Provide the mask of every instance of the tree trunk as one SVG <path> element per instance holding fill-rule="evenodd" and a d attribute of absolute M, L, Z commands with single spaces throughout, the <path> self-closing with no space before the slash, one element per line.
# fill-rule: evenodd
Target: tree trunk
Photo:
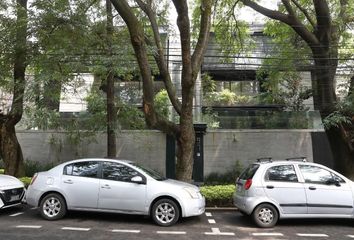
<path fill-rule="evenodd" d="M 11 110 L 7 115 L 1 116 L 0 121 L 1 132 L 0 137 L 0 155 L 2 156 L 5 166 L 5 173 L 18 177 L 25 176 L 24 168 L 22 150 L 18 142 L 15 130 L 16 124 L 21 120 L 23 112 L 23 104 L 26 80 L 25 82 L 25 76 L 27 53 L 27 0 L 16 0 L 16 13 L 17 17 L 16 24 L 16 35 L 14 47 L 13 78 L 14 83 L 12 104 L 11 105 Z"/>
<path fill-rule="evenodd" d="M 25 171 L 23 158 L 21 146 L 18 142 L 16 134 L 14 125 L 3 122 L 0 126 L 1 127 L 0 142 L 1 155 L 4 161 L 5 173 L 6 174 L 18 177 L 21 177 L 25 175 Z"/>
<path fill-rule="evenodd" d="M 186 98 L 186 100 L 182 102 L 182 109 L 185 110 L 181 112 L 180 123 L 180 134 L 177 138 L 177 159 L 176 174 L 176 178 L 183 181 L 191 181 L 193 172 L 194 154 L 195 134 L 193 122 L 193 97 L 194 87 L 187 89 L 183 89 L 182 96 Z"/>
<path fill-rule="evenodd" d="M 107 84 L 107 92 L 106 90 L 107 96 L 107 157 L 115 158 L 117 153 L 116 148 L 116 119 L 115 100 L 114 77 L 114 72 L 113 68 L 112 63 L 109 63 L 106 82 Z M 107 44 L 107 55 L 112 58 L 112 47 L 113 27 L 113 23 L 112 6 L 110 0 L 106 0 L 106 6 L 107 20 L 106 24 Z"/>
<path fill-rule="evenodd" d="M 337 128 L 333 127 L 326 130 L 327 135 L 331 148 L 334 158 L 334 168 L 350 179 L 354 180 L 354 152 L 348 138 L 346 138 L 346 132 L 343 127 Z"/>

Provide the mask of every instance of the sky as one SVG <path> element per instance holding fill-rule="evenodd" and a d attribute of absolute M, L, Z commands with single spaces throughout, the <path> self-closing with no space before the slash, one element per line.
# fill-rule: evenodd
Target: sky
<path fill-rule="evenodd" d="M 246 21 L 250 23 L 257 23 L 264 22 L 265 17 L 262 15 L 256 12 L 252 9 L 248 7 L 246 7 L 239 11 L 238 10 L 237 15 L 241 21 L 242 20 Z M 265 7 L 272 9 L 277 9 L 277 4 L 280 0 L 260 0 L 259 4 Z M 175 27 L 175 29 L 177 29 L 176 22 L 177 15 L 174 7 L 172 3 L 171 5 L 170 12 L 170 21 Z"/>

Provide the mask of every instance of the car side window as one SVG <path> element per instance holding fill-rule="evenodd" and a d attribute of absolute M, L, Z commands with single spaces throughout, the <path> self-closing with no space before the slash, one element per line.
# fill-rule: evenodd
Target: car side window
<path fill-rule="evenodd" d="M 298 182 L 298 180 L 295 169 L 293 165 L 280 165 L 278 166 L 274 166 L 269 168 L 266 173 L 265 176 L 265 180 L 268 181 L 273 181 L 292 182 Z"/>
<path fill-rule="evenodd" d="M 304 178 L 306 183 L 326 184 L 330 181 L 334 179 L 334 178 L 331 172 L 325 169 L 321 168 L 317 166 L 305 165 L 299 165 L 299 167 Z"/>
<path fill-rule="evenodd" d="M 64 175 L 78 176 L 82 177 L 86 177 L 97 178 L 98 170 L 99 165 L 98 162 L 92 161 L 87 161 L 85 162 L 79 162 L 67 165 L 64 168 Z"/>
<path fill-rule="evenodd" d="M 132 177 L 140 175 L 139 174 L 136 170 L 122 164 L 111 162 L 104 162 L 102 168 L 102 178 L 108 180 L 130 182 Z"/>

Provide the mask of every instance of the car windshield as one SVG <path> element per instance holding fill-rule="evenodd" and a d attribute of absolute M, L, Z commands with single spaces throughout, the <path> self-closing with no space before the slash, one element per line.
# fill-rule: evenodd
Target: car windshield
<path fill-rule="evenodd" d="M 130 163 L 134 166 L 145 172 L 146 174 L 150 176 L 156 180 L 161 181 L 168 179 L 166 178 L 156 171 L 148 168 L 136 163 Z"/>

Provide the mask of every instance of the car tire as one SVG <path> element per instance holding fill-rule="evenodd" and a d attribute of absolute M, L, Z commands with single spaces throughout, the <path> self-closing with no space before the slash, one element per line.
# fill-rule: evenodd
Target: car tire
<path fill-rule="evenodd" d="M 42 217 L 47 220 L 57 220 L 64 217 L 66 213 L 67 209 L 66 204 L 64 198 L 60 195 L 55 193 L 51 193 L 46 196 L 41 200 L 40 205 L 40 212 Z"/>
<path fill-rule="evenodd" d="M 175 224 L 178 220 L 180 216 L 180 211 L 178 206 L 175 201 L 174 201 L 170 199 L 160 199 L 153 205 L 151 213 L 153 219 L 156 224 L 162 226 L 166 227 Z"/>
<path fill-rule="evenodd" d="M 260 205 L 256 207 L 252 214 L 252 218 L 255 223 L 258 227 L 265 228 L 269 228 L 274 227 L 278 220 L 279 216 L 277 209 L 272 205 L 270 204 L 260 204 Z"/>

